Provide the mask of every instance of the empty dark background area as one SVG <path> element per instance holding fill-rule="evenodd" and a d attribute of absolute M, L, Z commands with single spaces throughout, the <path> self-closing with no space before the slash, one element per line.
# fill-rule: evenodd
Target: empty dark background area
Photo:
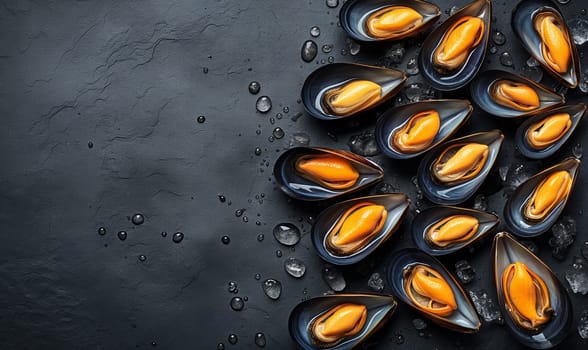
<path fill-rule="evenodd" d="M 342 123 L 320 122 L 305 114 L 298 100 L 303 79 L 332 55 L 334 62 L 360 62 L 405 68 L 409 59 L 416 56 L 422 36 L 403 42 L 406 52 L 401 63 L 392 65 L 384 56 L 392 44 L 362 45 L 358 55 L 350 55 L 346 36 L 337 23 L 338 8 L 328 8 L 324 1 L 219 0 L 131 1 L 48 1 L 0 0 L 0 235 L 0 349 L 124 349 L 128 348 L 215 349 L 221 341 L 227 348 L 254 349 L 254 334 L 264 332 L 268 349 L 295 349 L 286 327 L 289 312 L 300 300 L 324 294 L 329 288 L 320 275 L 324 264 L 315 253 L 309 238 L 310 222 L 329 203 L 309 204 L 290 200 L 277 188 L 272 175 L 272 164 L 296 133 L 306 133 L 311 145 L 347 149 L 350 137 L 372 131 L 377 115 L 387 107 Z M 407 348 L 474 349 L 518 348 L 503 326 L 486 322 L 477 335 L 457 334 L 429 323 L 424 336 L 419 336 L 411 321 L 422 316 L 401 304 L 388 324 L 366 343 L 369 349 Z M 417 207 L 431 204 L 417 199 L 412 180 L 419 160 L 395 161 L 377 155 L 372 158 L 386 169 L 385 182 L 408 194 L 414 202 L 402 228 L 371 257 L 356 266 L 342 269 L 347 282 L 346 292 L 371 291 L 366 283 L 373 272 L 384 274 L 386 259 L 394 250 L 413 245 L 408 232 Z M 501 120 L 476 110 L 459 135 L 496 128 L 503 129 L 507 139 L 495 168 L 522 166 L 530 174 L 572 154 L 572 147 L 587 138 L 588 130 L 584 122 L 560 152 L 544 161 L 528 161 L 512 149 L 517 122 Z M 583 166 L 565 215 L 575 219 L 579 228 L 575 242 L 564 260 L 554 260 L 547 242 L 551 232 L 535 240 L 541 256 L 566 285 L 564 274 L 588 237 L 584 212 L 587 166 Z M 494 54 L 488 54 L 483 69 L 497 68 L 520 73 L 529 57 L 510 31 L 510 15 L 516 1 L 495 1 L 493 28 L 504 33 L 507 40 Z M 452 272 L 456 260 L 467 259 L 477 271 L 477 278 L 465 289 L 486 290 L 495 299 L 490 270 L 490 238 L 474 249 L 442 259 Z M 496 169 L 480 192 L 488 198 L 488 210 L 501 214 L 506 191 Z M 281 246 L 272 236 L 272 227 L 281 222 L 292 222 L 304 232 L 301 242 L 293 248 Z M 571 294 L 574 307 L 574 328 L 561 348 L 585 348 L 575 328 L 582 310 L 588 308 L 586 296 Z M 300 49 L 313 25 L 320 28 L 318 57 L 308 64 L 300 60 Z M 287 276 L 282 263 L 290 256 L 304 261 L 308 270 L 302 279 Z M 264 296 L 260 283 L 268 277 L 280 280 L 284 289 L 276 302 Z M 269 95 L 274 105 L 267 115 L 256 112 L 255 101 L 261 95 Z M 582 16 L 583 1 L 575 0 L 561 7 L 565 16 Z M 249 298 L 242 311 L 232 311 L 228 303 L 234 295 Z M 247 86 L 253 80 L 262 83 L 259 96 L 250 95 Z M 513 67 L 501 66 L 500 53 L 511 52 Z M 587 101 L 578 90 L 567 93 L 568 102 Z M 439 3 L 443 11 L 467 3 L 460 0 Z M 439 96 L 469 98 L 467 88 Z M 146 216 L 143 225 L 134 225 L 129 219 L 136 212 Z M 285 130 L 284 138 L 270 140 L 275 126 Z M 183 242 L 174 243 L 171 236 L 177 231 L 184 233 Z M 227 291 L 230 280 L 238 283 L 238 294 Z M 232 332 L 238 336 L 238 344 L 230 345 L 227 338 Z M 129 234 L 124 242 L 116 237 L 122 229 Z M 319 49 L 324 45 L 334 46 L 328 54 Z M 409 78 L 409 82 L 422 82 L 419 74 Z M 98 227 L 106 227 L 106 235 L 98 235 Z M 404 339 L 403 344 L 395 344 L 399 333 Z M 231 243 L 220 242 L 226 234 Z"/>

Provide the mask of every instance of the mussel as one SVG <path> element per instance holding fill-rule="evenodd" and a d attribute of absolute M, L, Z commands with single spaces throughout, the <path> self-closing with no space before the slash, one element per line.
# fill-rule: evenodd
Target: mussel
<path fill-rule="evenodd" d="M 316 118 L 329 120 L 343 118 L 359 114 L 388 100 L 396 94 L 407 80 L 404 72 L 398 70 L 348 63 L 335 63 L 317 69 L 307 77 L 302 88 L 302 100 L 308 113 Z"/>
<path fill-rule="evenodd" d="M 344 350 L 354 348 L 366 339 L 384 324 L 393 313 L 396 307 L 396 302 L 392 296 L 366 293 L 367 294 L 343 294 L 323 296 L 307 300 L 299 304 L 291 311 L 289 319 L 289 329 L 291 336 L 303 350 L 333 349 Z"/>
<path fill-rule="evenodd" d="M 515 139 L 517 146 L 521 153 L 527 157 L 537 159 L 544 158 L 553 155 L 569 138 L 579 124 L 586 111 L 586 105 L 581 103 L 573 105 L 568 105 L 560 107 L 543 114 L 531 117 L 521 124 L 517 130 Z"/>
<path fill-rule="evenodd" d="M 282 190 L 293 198 L 311 201 L 329 199 L 360 190 L 382 179 L 383 171 L 378 165 L 367 159 L 350 152 L 325 148 L 316 148 L 297 147 L 288 150 L 279 157 L 274 166 L 274 175 Z"/>
<path fill-rule="evenodd" d="M 416 0 L 349 0 L 341 8 L 339 17 L 342 27 L 352 39 L 366 42 L 388 40 L 398 40 L 412 36 L 429 28 L 440 17 L 441 12 L 438 6 L 424 1 Z"/>
<path fill-rule="evenodd" d="M 465 85 L 472 80 L 482 65 L 489 37 L 491 12 L 491 2 L 487 0 L 475 0 L 458 11 L 448 18 L 427 37 L 423 44 L 419 59 L 420 71 L 433 87 L 439 90 L 455 90 Z"/>
<path fill-rule="evenodd" d="M 551 348 L 561 342 L 566 336 L 572 324 L 572 312 L 570 300 L 564 288 L 551 270 L 536 256 L 519 243 L 508 233 L 502 232 L 495 236 L 493 246 L 494 272 L 495 282 L 499 303 L 505 317 L 506 323 L 510 331 L 518 341 L 526 346 L 539 349 Z"/>
<path fill-rule="evenodd" d="M 537 114 L 546 111 L 563 104 L 565 100 L 564 96 L 525 77 L 508 72 L 497 70 L 490 70 L 484 72 L 476 77 L 470 86 L 471 94 L 473 99 L 479 107 L 488 113 L 499 117 L 508 118 L 520 117 Z"/>
<path fill-rule="evenodd" d="M 426 209 L 422 211 L 413 219 L 412 226 L 412 231 L 413 239 L 418 248 L 431 255 L 436 256 L 449 254 L 461 249 L 481 239 L 485 236 L 499 223 L 499 219 L 496 215 L 477 210 L 447 206 L 439 206 Z"/>
<path fill-rule="evenodd" d="M 477 332 L 481 324 L 476 312 L 463 290 L 457 282 L 438 260 L 417 249 L 408 248 L 394 253 L 390 261 L 387 273 L 388 280 L 394 295 L 399 299 L 411 306 L 436 323 L 440 325 L 459 332 L 470 333 Z"/>
<path fill-rule="evenodd" d="M 579 59 L 578 52 L 563 18 L 559 10 L 554 3 L 548 0 L 522 0 L 513 12 L 511 24 L 515 33 L 524 47 L 544 68 L 564 85 L 570 88 L 575 88 L 579 81 Z"/>
<path fill-rule="evenodd" d="M 427 154 L 422 160 L 419 167 L 417 177 L 420 187 L 427 198 L 434 203 L 452 205 L 460 203 L 472 196 L 482 183 L 490 171 L 499 151 L 504 137 L 501 131 L 495 130 L 473 134 L 444 143 Z"/>
<path fill-rule="evenodd" d="M 515 234 L 521 237 L 534 237 L 547 231 L 555 222 L 563 210 L 572 191 L 580 165 L 580 160 L 571 157 L 558 164 L 547 169 L 533 176 L 519 186 L 511 195 L 505 204 L 504 215 L 506 224 Z"/>
<path fill-rule="evenodd" d="M 375 134 L 377 143 L 384 154 L 392 158 L 401 159 L 406 159 L 415 157 L 434 147 L 454 134 L 468 119 L 473 109 L 469 101 L 465 100 L 428 100 L 400 106 L 389 110 L 378 119 Z"/>
<path fill-rule="evenodd" d="M 409 207 L 410 201 L 406 195 L 401 193 L 395 193 L 357 198 L 338 203 L 329 207 L 318 215 L 312 229 L 312 241 L 318 254 L 326 261 L 338 265 L 346 265 L 358 262 L 366 257 L 389 238 L 399 227 Z"/>

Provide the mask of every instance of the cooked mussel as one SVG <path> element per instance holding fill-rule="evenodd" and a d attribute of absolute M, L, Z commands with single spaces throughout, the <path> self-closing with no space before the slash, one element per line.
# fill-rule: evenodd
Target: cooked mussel
<path fill-rule="evenodd" d="M 539 235 L 548 230 L 555 222 L 563 210 L 570 195 L 579 169 L 580 161 L 575 158 L 568 158 L 562 162 L 543 171 L 533 176 L 519 186 L 511 195 L 506 203 L 504 211 L 505 221 L 509 228 L 517 235 L 521 237 L 531 237 Z"/>
<path fill-rule="evenodd" d="M 347 151 L 322 148 L 316 148 L 297 147 L 288 150 L 279 157 L 274 166 L 274 175 L 282 190 L 287 194 L 294 198 L 308 201 L 329 199 L 350 193 L 364 188 L 382 179 L 383 171 L 378 165 L 367 159 Z"/>
<path fill-rule="evenodd" d="M 565 103 L 565 98 L 556 92 L 525 77 L 508 72 L 497 70 L 490 70 L 484 72 L 475 78 L 470 87 L 472 97 L 478 106 L 488 113 L 492 114 L 499 117 L 510 118 L 519 117 L 537 114 L 551 109 Z"/>
<path fill-rule="evenodd" d="M 418 156 L 442 142 L 456 132 L 468 119 L 473 109 L 468 100 L 429 100 L 400 106 L 389 110 L 380 117 L 377 122 L 375 136 L 381 150 L 389 157 L 399 159 L 406 159 Z"/>
<path fill-rule="evenodd" d="M 391 295 L 365 294 L 343 294 L 323 296 L 307 300 L 299 304 L 291 311 L 289 319 L 289 328 L 291 336 L 303 350 L 334 349 L 342 350 L 354 348 L 366 339 L 384 324 L 394 311 L 397 304 Z"/>
<path fill-rule="evenodd" d="M 438 204 L 447 204 L 452 205 L 465 201 L 479 188 L 491 169 L 500 149 L 504 136 L 499 130 L 494 130 L 470 135 L 453 140 L 441 145 L 426 155 L 421 162 L 418 171 L 418 181 L 423 192 L 428 199 Z"/>
<path fill-rule="evenodd" d="M 463 86 L 473 79 L 483 62 L 489 37 L 491 10 L 491 2 L 487 0 L 475 0 L 458 11 L 448 18 L 427 37 L 423 44 L 419 59 L 420 71 L 433 87 L 439 90 L 455 90 Z"/>
<path fill-rule="evenodd" d="M 416 0 L 352 0 L 345 3 L 341 8 L 339 17 L 341 25 L 350 37 L 356 40 L 369 42 L 370 41 L 397 40 L 412 36 L 427 29 L 440 17 L 441 12 L 438 6 L 424 1 Z"/>
<path fill-rule="evenodd" d="M 426 209 L 422 211 L 413 219 L 412 226 L 413 239 L 418 248 L 431 255 L 438 256 L 452 253 L 481 239 L 485 236 L 499 223 L 499 219 L 496 215 L 477 210 L 447 206 L 439 206 Z"/>
<path fill-rule="evenodd" d="M 562 16 L 555 4 L 547 0 L 522 0 L 513 12 L 512 23 L 513 30 L 518 37 L 524 47 L 545 69 L 569 88 L 575 88 L 579 81 L 579 59 L 577 50 Z"/>
<path fill-rule="evenodd" d="M 389 238 L 399 227 L 409 207 L 410 201 L 406 195 L 401 193 L 395 193 L 357 198 L 334 204 L 326 209 L 318 215 L 312 229 L 312 241 L 318 253 L 325 261 L 338 265 L 346 265 L 358 262 L 366 257 Z"/>
<path fill-rule="evenodd" d="M 580 104 L 562 106 L 543 114 L 531 117 L 519 126 L 515 138 L 517 146 L 521 153 L 530 158 L 538 159 L 547 157 L 553 155 L 569 138 L 579 124 L 586 111 L 586 105 Z"/>
<path fill-rule="evenodd" d="M 456 331 L 467 333 L 477 332 L 481 324 L 476 312 L 463 290 L 457 282 L 438 260 L 419 250 L 410 248 L 401 250 L 393 254 L 389 264 L 387 275 L 389 283 L 396 297 L 422 313 L 436 323 L 440 325 Z"/>
<path fill-rule="evenodd" d="M 539 349 L 544 349 L 554 347 L 565 338 L 571 326 L 572 320 L 572 312 L 570 300 L 564 288 L 550 269 L 537 257 L 507 233 L 501 232 L 495 236 L 493 245 L 494 275 L 499 303 L 504 315 L 507 326 L 516 339 L 526 346 Z"/>
<path fill-rule="evenodd" d="M 321 67 L 308 76 L 302 88 L 302 100 L 308 113 L 316 118 L 329 120 L 347 117 L 361 113 L 388 100 L 398 92 L 406 80 L 405 73 L 397 70 L 349 63 L 337 63 Z"/>

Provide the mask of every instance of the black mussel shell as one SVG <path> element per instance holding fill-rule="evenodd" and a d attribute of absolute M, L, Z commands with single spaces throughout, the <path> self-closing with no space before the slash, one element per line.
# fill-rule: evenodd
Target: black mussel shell
<path fill-rule="evenodd" d="M 387 274 L 388 282 L 392 289 L 393 294 L 400 300 L 404 302 L 436 323 L 452 330 L 465 333 L 473 333 L 478 331 L 481 325 L 479 318 L 469 299 L 459 284 L 455 279 L 437 259 L 423 252 L 413 248 L 408 248 L 393 253 L 388 266 Z M 451 315 L 444 317 L 423 312 L 415 306 L 404 290 L 404 270 L 416 265 L 424 265 L 432 268 L 441 274 L 452 289 L 458 308 Z"/>
<path fill-rule="evenodd" d="M 311 115 L 319 119 L 330 120 L 343 118 L 358 114 L 374 107 L 390 99 L 399 91 L 406 81 L 406 74 L 398 70 L 357 64 L 345 63 L 334 63 L 319 68 L 310 74 L 305 81 L 302 88 L 301 97 L 306 110 Z M 367 108 L 343 115 L 332 114 L 324 108 L 323 103 L 324 94 L 331 89 L 341 86 L 355 80 L 366 80 L 371 81 L 380 85 L 382 89 L 382 96 L 379 101 Z"/>
<path fill-rule="evenodd" d="M 304 301 L 299 304 L 291 311 L 288 323 L 291 336 L 301 349 L 308 350 L 326 349 L 335 350 L 346 350 L 354 348 L 360 344 L 381 327 L 394 312 L 397 304 L 393 296 L 367 293 L 357 294 L 346 294 L 330 295 L 318 297 Z M 367 318 L 363 329 L 356 335 L 344 338 L 344 340 L 333 345 L 317 344 L 315 339 L 313 339 L 309 331 L 309 326 L 312 321 L 334 307 L 343 303 L 364 304 L 367 308 Z"/>
<path fill-rule="evenodd" d="M 339 203 L 329 207 L 318 215 L 312 229 L 312 241 L 317 251 L 321 258 L 330 263 L 337 265 L 347 265 L 359 262 L 370 254 L 390 237 L 397 229 L 400 225 L 409 207 L 410 201 L 407 195 L 400 193 L 387 194 L 356 198 Z M 365 246 L 361 247 L 358 251 L 348 254 L 340 254 L 329 249 L 326 240 L 328 236 L 343 214 L 350 208 L 360 203 L 366 203 L 384 206 L 388 213 L 384 225 Z"/>
<path fill-rule="evenodd" d="M 341 8 L 339 17 L 342 27 L 350 37 L 356 40 L 365 42 L 389 40 L 397 40 L 412 36 L 429 28 L 440 17 L 441 12 L 438 6 L 424 1 L 416 0 L 349 0 Z M 369 17 L 374 13 L 382 9 L 391 6 L 402 6 L 409 7 L 420 13 L 423 18 L 420 25 L 392 38 L 380 38 L 372 36 L 367 29 L 366 24 Z"/>
<path fill-rule="evenodd" d="M 459 89 L 472 80 L 480 68 L 484 60 L 487 44 L 489 40 L 492 13 L 490 0 L 475 0 L 467 5 L 445 20 L 440 26 L 436 28 L 428 35 L 423 44 L 419 57 L 419 64 L 420 70 L 424 78 L 436 89 L 446 91 Z M 440 44 L 444 36 L 455 22 L 464 16 L 469 16 L 481 18 L 485 24 L 483 37 L 480 42 L 475 48 L 471 50 L 464 64 L 453 72 L 447 73 L 441 73 L 436 70 L 433 65 L 432 58 L 436 49 Z"/>
<path fill-rule="evenodd" d="M 330 199 L 361 190 L 379 181 L 383 178 L 383 169 L 375 163 L 363 157 L 347 151 L 324 148 L 295 147 L 288 150 L 281 155 L 276 161 L 274 168 L 274 175 L 283 192 L 295 199 L 310 201 L 314 201 Z M 309 180 L 299 175 L 294 167 L 299 157 L 313 155 L 334 155 L 342 158 L 348 161 L 359 172 L 359 177 L 353 186 L 345 189 L 331 189 Z"/>
<path fill-rule="evenodd" d="M 520 125 L 516 133 L 515 139 L 517 147 L 524 156 L 535 159 L 541 159 L 553 155 L 569 138 L 579 124 L 586 111 L 586 105 L 579 103 L 581 104 L 567 105 L 530 118 Z M 555 142 L 542 148 L 536 148 L 531 145 L 527 138 L 527 133 L 535 124 L 548 117 L 560 113 L 569 113 L 571 124 L 568 130 Z"/>
<path fill-rule="evenodd" d="M 499 153 L 504 136 L 500 130 L 494 130 L 486 132 L 482 132 L 455 139 L 442 144 L 426 154 L 421 161 L 418 171 L 417 177 L 420 188 L 426 197 L 431 201 L 437 204 L 452 205 L 462 203 L 472 196 L 482 184 L 489 173 Z M 433 173 L 433 165 L 437 159 L 445 150 L 454 145 L 472 142 L 488 145 L 488 156 L 483 166 L 478 174 L 474 177 L 466 181 L 453 184 L 446 184 L 440 183 L 434 179 Z"/>
<path fill-rule="evenodd" d="M 498 117 L 509 118 L 514 118 L 537 114 L 552 109 L 565 103 L 565 97 L 546 87 L 527 78 L 513 73 L 497 70 L 490 70 L 484 72 L 476 77 L 470 86 L 471 96 L 475 103 L 486 112 Z M 530 111 L 520 111 L 497 103 L 491 96 L 491 92 L 492 84 L 499 80 L 509 80 L 518 83 L 526 84 L 535 90 L 539 98 L 540 103 L 539 107 Z"/>
<path fill-rule="evenodd" d="M 417 102 L 392 108 L 383 114 L 377 121 L 375 132 L 376 140 L 379 147 L 386 156 L 397 159 L 409 159 L 420 155 L 431 149 L 444 141 L 455 133 L 468 119 L 473 109 L 472 104 L 467 100 L 448 99 L 444 100 L 432 100 Z M 395 146 L 391 139 L 393 138 L 396 132 L 404 127 L 414 115 L 429 110 L 436 110 L 439 115 L 440 123 L 439 131 L 430 145 L 420 151 L 412 153 L 407 153 Z"/>
<path fill-rule="evenodd" d="M 547 349 L 555 346 L 565 339 L 573 323 L 573 311 L 569 296 L 561 283 L 547 265 L 509 234 L 502 231 L 495 236 L 492 249 L 494 276 L 499 304 L 503 314 L 507 327 L 516 340 L 525 346 L 537 349 Z M 552 319 L 536 332 L 522 329 L 516 324 L 505 307 L 505 300 L 501 282 L 504 269 L 509 265 L 518 261 L 525 264 L 544 281 L 550 293 L 550 305 L 554 312 Z"/>
<path fill-rule="evenodd" d="M 412 226 L 412 231 L 413 239 L 418 248 L 427 253 L 434 256 L 438 256 L 450 254 L 459 250 L 483 238 L 497 226 L 500 220 L 496 215 L 481 211 L 471 209 L 447 206 L 437 206 L 426 209 L 421 212 L 413 219 Z M 472 216 L 478 219 L 478 228 L 475 234 L 466 241 L 457 243 L 444 247 L 440 247 L 430 243 L 426 238 L 427 231 L 441 220 L 455 215 L 465 215 Z"/>
<path fill-rule="evenodd" d="M 578 85 L 580 72 L 578 52 L 565 22 L 561 13 L 557 7 L 552 1 L 546 0 L 522 0 L 513 11 L 511 23 L 514 32 L 517 36 L 525 49 L 539 62 L 544 69 L 559 80 L 564 85 L 570 88 L 574 88 Z M 549 12 L 557 18 L 562 25 L 566 36 L 569 38 L 571 49 L 571 59 L 569 69 L 564 73 L 559 73 L 547 64 L 542 52 L 541 45 L 542 41 L 534 26 L 534 20 L 537 14 Z"/>
<path fill-rule="evenodd" d="M 523 238 L 534 237 L 540 235 L 550 229 L 556 221 L 564 209 L 569 197 L 573 192 L 574 184 L 576 180 L 581 160 L 571 157 L 558 164 L 536 174 L 518 186 L 506 202 L 504 209 L 504 219 L 506 224 L 512 231 L 516 235 Z M 541 221 L 532 221 L 525 218 L 524 213 L 525 205 L 530 198 L 537 187 L 546 177 L 555 172 L 562 170 L 566 170 L 570 173 L 572 182 L 571 186 L 570 193 L 562 199 L 558 205 Z"/>

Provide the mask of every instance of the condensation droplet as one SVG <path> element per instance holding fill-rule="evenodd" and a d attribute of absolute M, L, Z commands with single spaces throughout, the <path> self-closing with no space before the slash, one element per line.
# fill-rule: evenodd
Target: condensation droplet
<path fill-rule="evenodd" d="M 180 243 L 184 238 L 184 234 L 181 232 L 175 232 L 172 237 L 172 241 L 175 243 Z"/>
<path fill-rule="evenodd" d="M 499 61 L 500 59 L 500 63 L 504 66 L 511 67 L 513 66 L 513 60 L 511 54 L 508 52 L 503 52 L 500 56 Z"/>
<path fill-rule="evenodd" d="M 273 230 L 273 234 L 276 240 L 280 243 L 286 246 L 294 246 L 299 242 L 301 237 L 301 233 L 299 229 L 294 225 L 290 223 L 280 223 L 275 226 Z"/>
<path fill-rule="evenodd" d="M 230 334 L 228 337 L 228 342 L 233 345 L 237 344 L 238 340 L 238 338 L 236 334 Z"/>
<path fill-rule="evenodd" d="M 264 333 L 260 332 L 259 332 L 255 334 L 254 340 L 255 344 L 259 347 L 265 347 L 266 343 L 266 339 Z"/>
<path fill-rule="evenodd" d="M 226 245 L 228 245 L 230 242 L 230 237 L 225 235 L 221 237 L 221 242 Z"/>
<path fill-rule="evenodd" d="M 201 124 L 205 122 L 206 121 L 206 117 L 202 115 L 201 115 L 197 117 L 197 122 Z"/>
<path fill-rule="evenodd" d="M 104 236 L 107 232 L 105 227 L 100 227 L 98 230 L 98 234 L 102 236 Z"/>
<path fill-rule="evenodd" d="M 239 297 L 233 297 L 230 302 L 230 307 L 235 311 L 241 311 L 244 307 L 245 304 L 243 299 Z"/>
<path fill-rule="evenodd" d="M 260 97 L 259 97 L 256 103 L 256 109 L 261 113 L 266 113 L 270 111 L 272 107 L 272 103 L 270 98 L 267 96 L 262 96 Z"/>
<path fill-rule="evenodd" d="M 133 215 L 131 220 L 133 224 L 138 225 L 140 225 L 144 223 L 144 217 L 142 214 L 138 213 Z"/>
<path fill-rule="evenodd" d="M 126 240 L 128 235 L 126 231 L 119 231 L 117 234 L 118 238 L 122 241 Z"/>
<path fill-rule="evenodd" d="M 262 284 L 262 288 L 264 292 L 270 299 L 275 300 L 279 299 L 282 289 L 281 283 L 277 280 L 273 279 L 266 279 Z"/>
<path fill-rule="evenodd" d="M 248 91 L 252 94 L 254 95 L 260 92 L 261 86 L 259 82 L 255 81 L 251 81 L 248 86 Z"/>
<path fill-rule="evenodd" d="M 287 258 L 284 263 L 284 267 L 287 273 L 291 276 L 295 278 L 299 278 L 303 277 L 306 271 L 306 267 L 304 263 L 300 260 L 295 258 Z"/>
<path fill-rule="evenodd" d="M 318 48 L 317 44 L 313 41 L 312 40 L 308 40 L 303 43 L 303 45 L 301 49 L 301 57 L 303 61 L 307 62 L 311 62 L 316 57 L 318 52 Z"/>

